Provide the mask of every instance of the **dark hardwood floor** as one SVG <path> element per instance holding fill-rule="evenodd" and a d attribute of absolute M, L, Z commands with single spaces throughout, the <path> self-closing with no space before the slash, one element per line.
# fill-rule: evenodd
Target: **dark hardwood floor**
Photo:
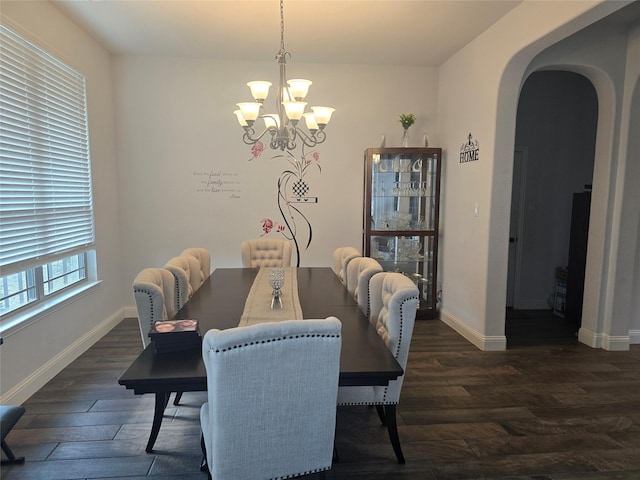
<path fill-rule="evenodd" d="M 505 331 L 508 347 L 530 345 L 577 344 L 577 334 L 579 329 L 579 325 L 568 321 L 563 318 L 553 314 L 553 310 L 516 310 L 509 308 L 506 312 L 506 320 Z"/>
<path fill-rule="evenodd" d="M 577 342 L 572 331 L 567 335 L 555 334 L 548 340 L 521 325 L 512 325 L 518 318 L 511 318 L 508 325 L 509 349 L 502 352 L 481 352 L 438 320 L 417 321 L 399 411 L 399 432 L 407 463 L 398 466 L 384 428 L 380 425 L 374 408 L 354 407 L 339 409 L 336 442 L 340 460 L 326 476 L 330 479 L 384 479 L 621 480 L 640 479 L 640 346 L 635 344 L 629 352 L 609 352 L 591 349 Z M 169 406 L 153 454 L 144 451 L 152 419 L 153 397 L 136 395 L 117 384 L 117 379 L 141 350 L 137 321 L 126 319 L 25 403 L 27 412 L 7 439 L 15 454 L 28 457 L 23 466 L 2 466 L 2 480 L 57 479 L 160 479 L 207 480 L 199 470 L 199 408 L 206 394 L 185 393 L 180 407 Z M 534 321 L 525 315 L 522 322 Z"/>

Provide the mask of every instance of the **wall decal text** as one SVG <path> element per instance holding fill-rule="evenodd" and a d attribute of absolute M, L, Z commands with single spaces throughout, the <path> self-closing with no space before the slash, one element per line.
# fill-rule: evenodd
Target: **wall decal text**
<path fill-rule="evenodd" d="M 468 141 L 462 144 L 460 150 L 460 163 L 466 163 L 479 160 L 479 140 L 473 140 L 473 136 L 470 132 L 468 136 Z"/>
<path fill-rule="evenodd" d="M 196 180 L 196 192 L 201 193 L 210 193 L 224 196 L 236 199 L 240 197 L 242 191 L 241 187 L 241 183 L 237 172 L 226 171 L 222 170 L 212 170 L 208 171 L 193 171 L 192 175 Z"/>

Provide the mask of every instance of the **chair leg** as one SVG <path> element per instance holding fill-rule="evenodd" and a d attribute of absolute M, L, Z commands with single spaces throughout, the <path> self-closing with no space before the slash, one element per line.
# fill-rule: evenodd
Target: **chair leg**
<path fill-rule="evenodd" d="M 375 405 L 375 407 L 381 422 L 383 426 L 386 426 L 386 420 L 384 411 L 384 407 L 381 405 Z"/>
<path fill-rule="evenodd" d="M 16 457 L 11 450 L 5 440 L 1 440 L 1 448 L 7 457 L 7 460 L 2 460 L 0 465 L 20 464 L 24 463 L 25 459 L 24 457 Z"/>
<path fill-rule="evenodd" d="M 200 471 L 203 472 L 207 473 L 208 479 L 212 480 L 212 478 L 207 462 L 206 447 L 204 439 L 204 435 L 202 433 L 201 438 L 201 448 L 203 455 L 202 461 L 201 462 Z"/>
<path fill-rule="evenodd" d="M 386 405 L 384 411 L 385 409 L 385 415 L 387 428 L 389 436 L 392 446 L 397 458 L 398 464 L 405 464 L 405 459 L 403 455 L 400 443 L 397 429 L 396 418 L 396 405 Z"/>
<path fill-rule="evenodd" d="M 337 431 L 337 423 L 334 429 L 333 451 L 332 462 L 338 463 L 340 460 L 336 444 Z"/>
<path fill-rule="evenodd" d="M 173 404 L 175 405 L 173 406 L 178 406 L 182 396 L 183 392 L 176 392 L 175 395 Z"/>

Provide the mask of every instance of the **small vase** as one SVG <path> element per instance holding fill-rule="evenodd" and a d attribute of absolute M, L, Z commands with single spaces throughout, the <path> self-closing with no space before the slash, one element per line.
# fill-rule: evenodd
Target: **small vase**
<path fill-rule="evenodd" d="M 403 133 L 402 140 L 402 147 L 408 147 L 409 145 L 409 138 L 408 129 L 405 129 Z"/>

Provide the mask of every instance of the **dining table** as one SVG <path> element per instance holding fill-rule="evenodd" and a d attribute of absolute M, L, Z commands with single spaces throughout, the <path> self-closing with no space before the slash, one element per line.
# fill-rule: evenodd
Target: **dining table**
<path fill-rule="evenodd" d="M 297 289 L 297 295 L 302 319 L 319 319 L 336 316 L 342 322 L 342 345 L 340 363 L 339 386 L 386 385 L 403 374 L 403 370 L 356 302 L 330 267 L 290 267 Z M 133 391 L 135 395 L 155 394 L 154 417 L 146 451 L 151 453 L 159 433 L 165 409 L 171 392 L 207 391 L 206 372 L 200 347 L 166 353 L 156 353 L 152 341 L 139 355 L 119 379 L 118 383 Z M 210 329 L 242 328 L 241 323 L 249 295 L 260 272 L 260 268 L 216 268 L 175 316 L 174 320 L 197 319 L 202 336 Z M 282 302 L 289 302 L 291 295 L 282 295 Z"/>

